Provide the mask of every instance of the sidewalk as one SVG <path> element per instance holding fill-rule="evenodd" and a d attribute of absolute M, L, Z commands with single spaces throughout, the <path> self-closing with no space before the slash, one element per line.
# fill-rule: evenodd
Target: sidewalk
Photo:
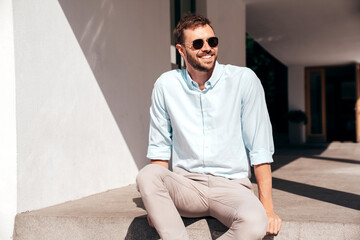
<path fill-rule="evenodd" d="M 276 163 L 273 164 L 273 192 L 276 211 L 284 221 L 284 225 L 281 233 L 274 239 L 360 239 L 360 144 L 350 143 L 343 143 L 333 142 L 327 148 L 323 147 L 305 147 L 279 148 L 275 158 Z"/>
<path fill-rule="evenodd" d="M 334 142 L 326 148 L 324 146 L 318 147 L 307 146 L 297 147 L 281 147 L 277 149 L 273 166 L 273 195 L 276 213 L 283 219 L 283 227 L 281 233 L 274 240 L 325 240 L 360 239 L 360 144 Z M 123 239 L 159 239 L 156 231 L 148 226 L 146 219 L 146 214 L 140 197 L 134 185 L 109 191 L 44 209 L 20 214 L 16 218 L 14 234 L 14 239 L 22 240 L 63 239 L 87 240 L 98 239 L 104 240 Z M 202 219 L 184 219 L 191 239 L 215 239 L 227 229 L 214 219 L 210 218 Z"/>

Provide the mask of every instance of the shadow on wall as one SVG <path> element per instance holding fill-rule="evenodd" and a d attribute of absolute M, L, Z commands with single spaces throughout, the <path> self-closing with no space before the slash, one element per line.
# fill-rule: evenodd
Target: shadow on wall
<path fill-rule="evenodd" d="M 138 168 L 142 168 L 148 161 L 145 157 L 147 149 L 150 101 L 153 84 L 161 73 L 170 69 L 169 49 L 170 41 L 169 36 L 169 24 L 164 19 L 169 19 L 168 14 L 164 9 L 169 4 L 165 4 L 160 1 L 148 1 L 82 0 L 75 1 L 67 0 L 58 0 L 61 6 L 93 73 L 104 96 L 116 122 L 124 138 Z"/>

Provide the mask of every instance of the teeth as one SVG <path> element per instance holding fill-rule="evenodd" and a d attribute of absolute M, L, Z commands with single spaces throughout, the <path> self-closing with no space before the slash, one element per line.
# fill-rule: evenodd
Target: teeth
<path fill-rule="evenodd" d="M 209 55 L 205 55 L 207 56 L 203 56 L 202 58 L 211 58 L 211 56 Z"/>

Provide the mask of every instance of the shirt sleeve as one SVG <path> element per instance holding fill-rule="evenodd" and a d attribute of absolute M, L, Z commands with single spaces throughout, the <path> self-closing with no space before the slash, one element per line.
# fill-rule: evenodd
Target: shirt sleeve
<path fill-rule="evenodd" d="M 266 104 L 264 91 L 260 81 L 256 75 L 252 70 L 248 69 L 244 74 L 243 85 L 241 89 L 242 98 L 242 112 L 241 110 L 242 131 L 244 143 L 249 153 L 250 162 L 251 166 L 260 164 L 273 162 L 272 156 L 274 152 L 274 146 L 273 142 L 272 129 Z"/>
<path fill-rule="evenodd" d="M 150 109 L 150 121 L 149 138 L 149 142 L 147 154 L 147 158 L 152 159 L 165 160 L 169 160 L 171 156 L 172 142 L 172 130 L 170 118 L 166 108 L 163 90 L 160 83 L 156 82 L 152 94 L 152 101 Z"/>

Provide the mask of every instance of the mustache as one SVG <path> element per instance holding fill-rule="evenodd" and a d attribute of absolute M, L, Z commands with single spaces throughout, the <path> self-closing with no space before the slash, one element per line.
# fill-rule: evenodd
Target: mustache
<path fill-rule="evenodd" d="M 215 51 L 211 49 L 212 50 L 210 50 L 207 52 L 206 52 L 199 54 L 199 56 L 203 56 L 216 54 L 215 53 Z"/>

